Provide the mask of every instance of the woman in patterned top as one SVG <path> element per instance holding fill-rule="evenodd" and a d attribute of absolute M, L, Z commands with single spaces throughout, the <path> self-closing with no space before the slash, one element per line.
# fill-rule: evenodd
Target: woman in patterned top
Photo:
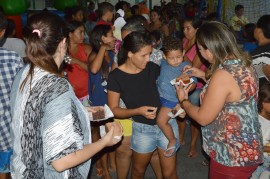
<path fill-rule="evenodd" d="M 11 160 L 11 170 L 12 178 L 20 179 L 47 178 L 55 178 L 59 179 L 76 178 L 80 179 L 87 178 L 91 162 L 90 158 L 106 146 L 110 146 L 120 141 L 115 135 L 121 136 L 121 127 L 115 123 L 111 123 L 111 128 L 106 136 L 97 142 L 91 144 L 91 136 L 89 116 L 92 111 L 90 107 L 88 113 L 78 99 L 73 91 L 71 86 L 66 79 L 62 77 L 62 63 L 67 49 L 65 29 L 64 23 L 59 16 L 46 12 L 42 12 L 31 17 L 24 31 L 24 37 L 27 45 L 26 52 L 28 65 L 18 73 L 12 86 L 11 101 L 12 122 L 11 127 L 13 147 L 14 151 Z"/>
<path fill-rule="evenodd" d="M 200 53 L 211 65 L 210 69 L 205 73 L 198 69 L 192 68 L 186 71 L 190 71 L 192 76 L 200 77 L 208 79 L 206 84 L 201 94 L 201 106 L 199 107 L 193 105 L 189 102 L 188 97 L 187 89 L 177 86 L 176 86 L 179 100 L 186 112 L 195 120 L 202 125 L 203 147 L 206 152 L 210 157 L 210 167 L 209 178 L 224 178 L 245 179 L 250 177 L 252 173 L 263 160 L 262 136 L 258 119 L 257 103 L 258 97 L 258 83 L 255 70 L 250 66 L 251 62 L 249 57 L 237 47 L 237 43 L 233 34 L 224 24 L 217 22 L 210 22 L 204 24 L 197 32 L 197 42 Z"/>

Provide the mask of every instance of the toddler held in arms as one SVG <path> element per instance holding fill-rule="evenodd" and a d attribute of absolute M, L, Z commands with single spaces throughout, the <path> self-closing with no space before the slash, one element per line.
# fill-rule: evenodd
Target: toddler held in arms
<path fill-rule="evenodd" d="M 162 61 L 160 66 L 161 68 L 160 76 L 158 78 L 158 88 L 160 96 L 160 99 L 162 106 L 158 115 L 157 119 L 157 123 L 160 128 L 166 137 L 169 141 L 167 148 L 164 154 L 167 157 L 172 157 L 177 151 L 180 147 L 179 141 L 173 132 L 172 128 L 169 123 L 168 123 L 171 117 L 168 116 L 168 113 L 172 111 L 173 114 L 180 110 L 180 107 L 178 99 L 176 95 L 175 87 L 171 83 L 172 80 L 175 79 L 174 82 L 193 81 L 195 82 L 190 86 L 190 90 L 192 90 L 196 87 L 196 82 L 197 82 L 196 78 L 190 79 L 187 80 L 188 75 L 182 73 L 185 66 L 190 65 L 190 62 L 183 61 L 183 55 L 184 57 L 183 49 L 181 41 L 174 37 L 167 37 L 163 43 L 163 48 L 164 56 L 165 60 Z M 185 115 L 185 111 L 179 116 L 184 117 Z"/>

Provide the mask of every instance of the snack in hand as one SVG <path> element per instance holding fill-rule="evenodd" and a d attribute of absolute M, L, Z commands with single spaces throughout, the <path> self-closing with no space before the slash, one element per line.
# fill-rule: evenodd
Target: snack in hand
<path fill-rule="evenodd" d="M 97 111 L 92 113 L 93 119 L 93 120 L 97 120 L 104 119 L 105 118 L 105 114 L 104 107 L 100 106 L 102 107 L 95 107 L 94 110 Z"/>
<path fill-rule="evenodd" d="M 181 75 L 179 79 L 185 84 L 189 84 L 190 82 L 190 77 L 185 73 L 182 75 Z"/>

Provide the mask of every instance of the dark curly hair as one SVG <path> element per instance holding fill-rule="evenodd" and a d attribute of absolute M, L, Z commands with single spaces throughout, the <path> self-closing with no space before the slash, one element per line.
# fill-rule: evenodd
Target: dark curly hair
<path fill-rule="evenodd" d="M 175 37 L 169 36 L 170 37 L 166 37 L 162 43 L 162 47 L 163 45 L 162 49 L 165 55 L 170 51 L 176 50 L 180 50 L 183 51 L 183 48 L 181 40 Z"/>
<path fill-rule="evenodd" d="M 266 82 L 262 87 L 260 87 L 258 95 L 259 96 L 258 103 L 258 111 L 261 112 L 262 112 L 263 107 L 263 103 L 270 103 L 270 82 Z"/>

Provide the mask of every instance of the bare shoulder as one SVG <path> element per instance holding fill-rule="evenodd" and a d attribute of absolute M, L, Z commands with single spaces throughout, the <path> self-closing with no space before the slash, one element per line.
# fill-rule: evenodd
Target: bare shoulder
<path fill-rule="evenodd" d="M 218 91 L 219 91 L 227 95 L 227 97 L 226 101 L 230 102 L 234 102 L 239 100 L 241 96 L 241 92 L 239 86 L 237 82 L 231 74 L 227 71 L 223 69 L 219 69 L 212 75 L 211 80 L 209 86 L 211 90 Z"/>

